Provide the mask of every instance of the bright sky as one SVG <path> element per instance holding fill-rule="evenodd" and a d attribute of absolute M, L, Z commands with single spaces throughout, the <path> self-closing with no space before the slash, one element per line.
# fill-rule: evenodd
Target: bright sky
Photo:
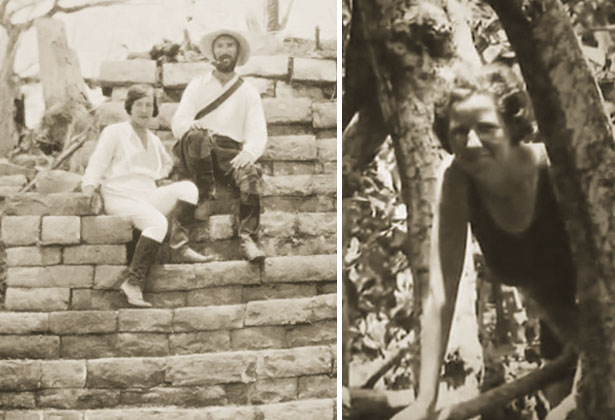
<path fill-rule="evenodd" d="M 82 72 L 85 77 L 96 77 L 101 61 L 107 59 L 124 59 L 128 51 L 146 51 L 164 39 L 180 42 L 183 38 L 183 29 L 188 29 L 192 40 L 197 41 L 203 33 L 223 27 L 246 31 L 248 19 L 264 22 L 266 0 L 128 0 L 120 5 L 87 9 L 71 15 L 57 15 L 65 22 L 69 45 L 78 53 L 81 62 Z M 292 1 L 288 24 L 284 34 L 295 37 L 313 39 L 316 25 L 320 27 L 322 40 L 332 40 L 336 39 L 336 0 L 280 0 L 280 15 L 284 14 Z M 23 36 L 22 46 L 17 57 L 16 70 L 23 75 L 32 75 L 38 72 L 36 38 L 33 30 Z M 84 2 L 79 0 L 71 0 L 66 3 L 82 3 Z"/>

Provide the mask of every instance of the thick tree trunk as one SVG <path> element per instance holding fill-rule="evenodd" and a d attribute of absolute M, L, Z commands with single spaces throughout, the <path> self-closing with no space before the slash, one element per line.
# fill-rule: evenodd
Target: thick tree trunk
<path fill-rule="evenodd" d="M 412 272 L 415 294 L 415 312 L 420 314 L 423 286 L 428 280 L 431 230 L 436 170 L 441 161 L 441 148 L 433 132 L 434 104 L 443 92 L 445 82 L 438 76 L 441 66 L 451 66 L 460 56 L 477 66 L 479 58 L 472 44 L 469 30 L 457 3 L 435 0 L 414 2 L 410 5 L 401 2 L 357 0 L 353 12 L 353 32 L 356 24 L 361 26 L 365 43 L 357 55 L 363 55 L 373 74 L 373 82 L 364 88 L 375 91 L 384 127 L 392 136 L 397 162 L 402 180 L 402 196 L 408 212 L 408 238 L 405 248 Z M 466 273 L 460 289 L 455 321 L 459 334 L 451 336 L 449 350 L 458 351 L 466 369 L 474 374 L 460 379 L 467 389 L 454 391 L 456 397 L 466 399 L 478 393 L 477 375 L 482 367 L 482 350 L 478 341 L 478 326 L 475 314 L 475 274 L 472 270 Z M 356 129 L 351 122 L 344 133 L 350 133 L 353 127 L 358 134 L 366 131 L 358 127 L 363 118 L 367 126 L 374 120 L 374 112 L 364 112 L 359 104 L 360 111 Z M 344 142 L 344 174 L 352 166 L 346 163 L 360 161 L 347 152 L 347 138 Z M 376 143 L 379 128 L 377 123 L 368 137 Z M 454 388 L 460 388 L 459 378 L 454 378 Z M 351 38 L 349 48 L 358 48 Z M 360 94 L 348 94 L 353 98 L 361 98 Z M 413 370 L 418 378 L 418 363 Z M 466 266 L 473 267 L 470 257 Z M 443 11 L 447 8 L 451 16 Z M 417 354 L 413 359 L 418 362 Z"/>
<path fill-rule="evenodd" d="M 43 86 L 44 99 L 46 108 L 50 109 L 53 105 L 71 102 L 88 103 L 87 88 L 83 79 L 77 55 L 68 45 L 63 22 L 50 18 L 38 18 L 35 23 L 37 34 L 39 53 L 40 73 L 40 79 Z"/>
<path fill-rule="evenodd" d="M 14 101 L 17 96 L 16 90 L 12 80 L 14 60 L 18 44 L 19 36 L 19 32 L 9 31 L 6 35 L 6 42 L 3 43 L 4 48 L 0 63 L 0 155 L 4 155 L 18 143 L 18 133 L 14 118 L 15 114 L 15 105 Z"/>
<path fill-rule="evenodd" d="M 583 354 L 583 375 L 578 402 L 579 419 L 615 419 L 615 323 L 615 257 L 615 214 L 612 207 L 615 202 L 615 155 L 612 131 L 597 85 L 585 60 L 567 14 L 559 0 L 488 0 L 500 18 L 521 66 L 535 110 L 537 120 L 545 141 L 552 164 L 558 199 L 566 221 L 575 260 L 577 279 L 577 295 L 580 306 L 579 335 L 578 345 Z"/>

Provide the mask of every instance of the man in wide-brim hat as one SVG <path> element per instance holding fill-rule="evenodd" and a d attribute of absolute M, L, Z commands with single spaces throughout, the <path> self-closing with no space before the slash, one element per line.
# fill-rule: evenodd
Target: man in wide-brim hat
<path fill-rule="evenodd" d="M 251 84 L 245 83 L 235 72 L 235 67 L 246 64 L 250 55 L 249 41 L 241 33 L 231 30 L 217 30 L 203 36 L 199 43 L 202 53 L 211 60 L 214 68 L 197 77 L 187 85 L 172 122 L 172 131 L 178 142 L 173 149 L 179 159 L 180 173 L 193 180 L 199 188 L 201 198 L 210 198 L 215 195 L 214 180 L 236 186 L 240 193 L 238 232 L 245 257 L 250 261 L 261 262 L 265 256 L 257 244 L 260 221 L 260 200 L 262 173 L 257 161 L 264 152 L 267 142 L 267 129 L 260 94 Z"/>

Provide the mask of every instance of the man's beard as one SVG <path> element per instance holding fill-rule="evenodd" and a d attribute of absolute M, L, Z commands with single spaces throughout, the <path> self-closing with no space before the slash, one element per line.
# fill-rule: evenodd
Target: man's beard
<path fill-rule="evenodd" d="M 233 72 L 237 62 L 237 58 L 234 58 L 228 55 L 224 55 L 215 59 L 213 64 L 217 70 L 223 73 L 229 73 Z M 225 60 L 223 60 L 229 58 L 227 63 Z"/>

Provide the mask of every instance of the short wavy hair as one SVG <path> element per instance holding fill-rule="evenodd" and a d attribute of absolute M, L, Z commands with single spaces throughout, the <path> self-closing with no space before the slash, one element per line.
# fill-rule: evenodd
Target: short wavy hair
<path fill-rule="evenodd" d="M 133 85 L 128 89 L 127 96 L 124 103 L 124 107 L 127 113 L 130 115 L 134 102 L 140 99 L 151 95 L 153 99 L 154 108 L 151 116 L 156 117 L 159 111 L 158 109 L 156 97 L 153 88 L 145 85 Z"/>
<path fill-rule="evenodd" d="M 436 107 L 436 113 L 434 121 L 434 130 L 443 147 L 447 152 L 451 153 L 449 138 L 449 130 L 451 113 L 454 105 L 475 94 L 489 94 L 494 100 L 497 110 L 512 144 L 517 144 L 535 132 L 535 123 L 531 105 L 523 84 L 512 69 L 502 64 L 490 64 L 482 68 L 478 75 L 473 75 L 471 71 L 457 71 L 453 84 L 444 101 Z"/>

